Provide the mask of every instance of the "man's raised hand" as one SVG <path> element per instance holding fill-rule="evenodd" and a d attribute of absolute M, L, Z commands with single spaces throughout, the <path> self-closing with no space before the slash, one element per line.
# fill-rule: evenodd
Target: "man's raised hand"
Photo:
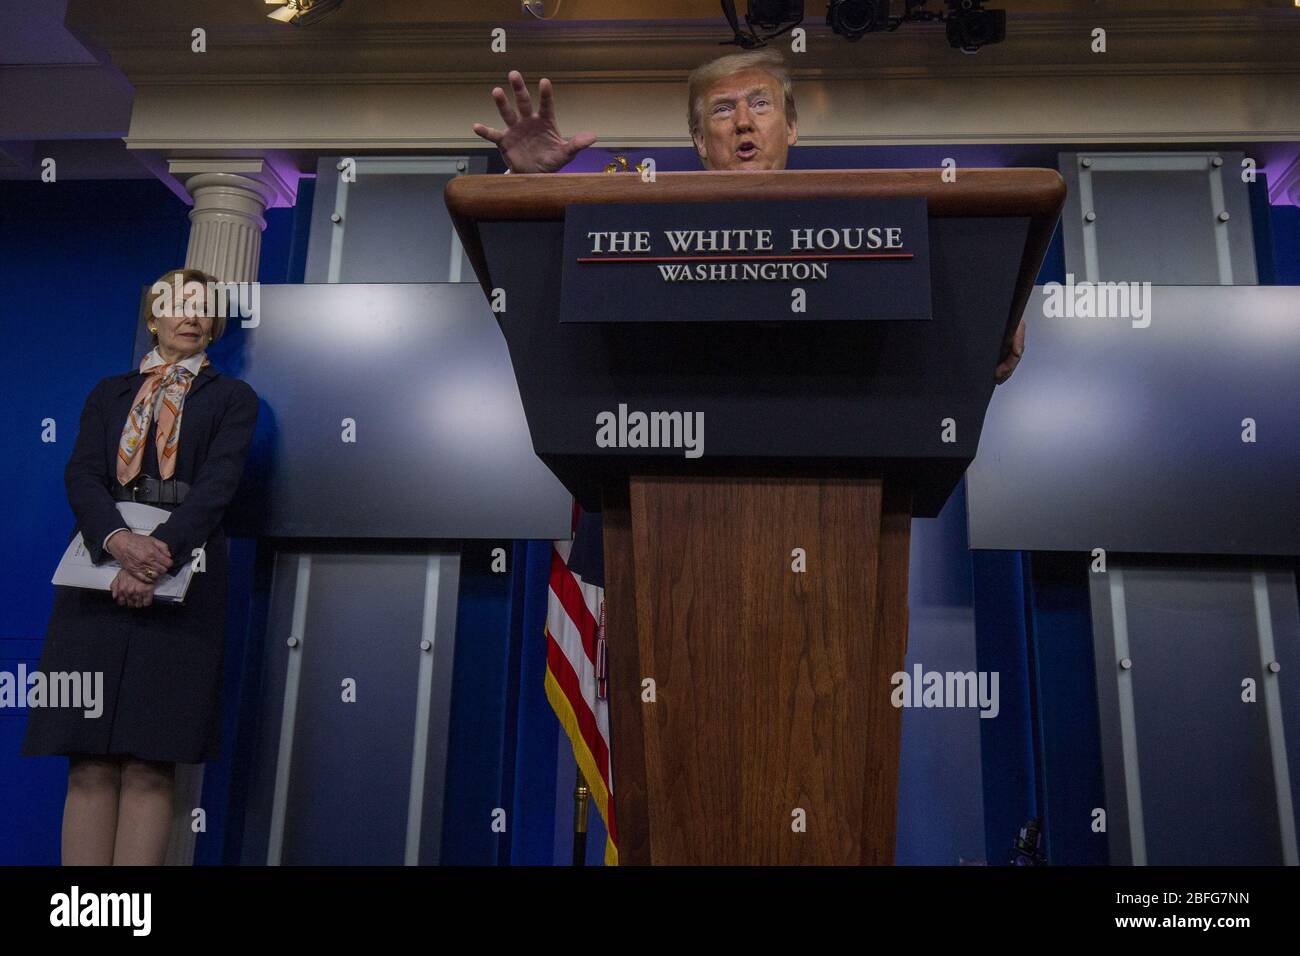
<path fill-rule="evenodd" d="M 507 127 L 504 131 L 476 123 L 471 127 L 477 135 L 497 145 L 509 168 L 515 173 L 555 172 L 570 162 L 577 153 L 593 144 L 597 138 L 593 132 L 583 131 L 566 140 L 559 132 L 556 124 L 553 93 L 549 79 L 544 78 L 539 82 L 540 108 L 535 114 L 525 81 L 519 71 L 511 71 L 507 76 L 515 94 L 515 108 L 511 107 L 506 93 L 498 86 L 492 90 L 493 98 Z"/>

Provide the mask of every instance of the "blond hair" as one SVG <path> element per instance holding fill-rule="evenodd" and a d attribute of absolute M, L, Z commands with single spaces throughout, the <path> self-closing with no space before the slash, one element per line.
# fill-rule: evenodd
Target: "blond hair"
<path fill-rule="evenodd" d="M 779 82 L 783 93 L 785 114 L 788 122 L 796 122 L 797 116 L 791 78 L 783 58 L 776 49 L 767 48 L 726 55 L 707 62 L 696 68 L 688 77 L 688 123 L 692 138 L 698 133 L 702 124 L 703 98 L 710 87 L 720 79 L 750 69 L 763 70 Z"/>
<path fill-rule="evenodd" d="M 167 271 L 151 284 L 143 297 L 140 316 L 147 328 L 151 328 L 155 305 L 165 293 L 156 290 L 160 284 L 168 286 L 174 285 L 176 275 L 180 277 L 182 289 L 191 282 L 197 282 L 203 285 L 206 297 L 209 293 L 209 283 L 216 282 L 214 278 L 201 270 L 192 268 L 179 268 Z M 212 317 L 211 338 L 209 344 L 216 341 L 223 335 L 226 325 L 226 316 L 218 310 Z M 157 332 L 152 332 L 153 345 L 157 347 L 158 341 Z"/>

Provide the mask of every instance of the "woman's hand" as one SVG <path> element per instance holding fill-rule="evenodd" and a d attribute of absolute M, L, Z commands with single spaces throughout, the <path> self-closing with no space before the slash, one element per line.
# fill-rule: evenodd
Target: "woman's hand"
<path fill-rule="evenodd" d="M 148 585 L 151 590 L 158 580 L 170 570 L 172 560 L 169 547 L 157 538 L 128 531 L 119 531 L 109 538 L 107 549 L 127 573 L 140 583 Z"/>
<path fill-rule="evenodd" d="M 120 569 L 110 585 L 110 592 L 120 606 L 145 607 L 152 603 L 154 588 L 153 584 L 144 583 L 138 580 L 124 569 Z"/>
<path fill-rule="evenodd" d="M 581 151 L 596 141 L 596 135 L 588 131 L 581 132 L 566 141 L 558 131 L 554 109 L 554 98 L 549 79 L 543 78 L 539 83 L 540 109 L 535 114 L 524 79 L 518 71 L 510 71 L 508 78 L 514 91 L 517 110 L 511 107 L 506 93 L 498 86 L 491 92 L 507 129 L 502 131 L 475 122 L 471 128 L 477 135 L 497 145 L 509 168 L 516 173 L 555 172 L 567 164 Z"/>

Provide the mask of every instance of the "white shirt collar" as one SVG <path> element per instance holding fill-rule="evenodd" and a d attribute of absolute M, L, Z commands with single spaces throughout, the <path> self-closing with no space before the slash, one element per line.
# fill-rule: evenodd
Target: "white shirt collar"
<path fill-rule="evenodd" d="M 202 351 L 183 360 L 179 364 L 188 369 L 195 377 L 202 366 L 206 353 Z M 146 355 L 141 367 L 141 371 L 147 371 L 154 367 L 167 364 L 159 353 L 156 346 Z"/>

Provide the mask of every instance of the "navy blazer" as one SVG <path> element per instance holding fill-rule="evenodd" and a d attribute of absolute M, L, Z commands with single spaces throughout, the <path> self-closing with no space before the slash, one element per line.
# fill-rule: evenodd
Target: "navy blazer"
<path fill-rule="evenodd" d="M 151 534 L 168 545 L 173 560 L 172 569 L 182 566 L 218 530 L 225 511 L 239 485 L 258 414 L 258 399 L 254 390 L 243 380 L 221 375 L 209 364 L 199 371 L 188 390 L 183 408 L 176 466 L 173 477 L 190 485 L 185 498 Z M 98 565 L 109 557 L 102 546 L 106 535 L 125 524 L 109 489 L 117 483 L 116 468 L 118 446 L 132 403 L 145 375 L 138 370 L 100 380 L 86 400 L 73 453 L 64 471 L 68 499 L 92 561 Z"/>

